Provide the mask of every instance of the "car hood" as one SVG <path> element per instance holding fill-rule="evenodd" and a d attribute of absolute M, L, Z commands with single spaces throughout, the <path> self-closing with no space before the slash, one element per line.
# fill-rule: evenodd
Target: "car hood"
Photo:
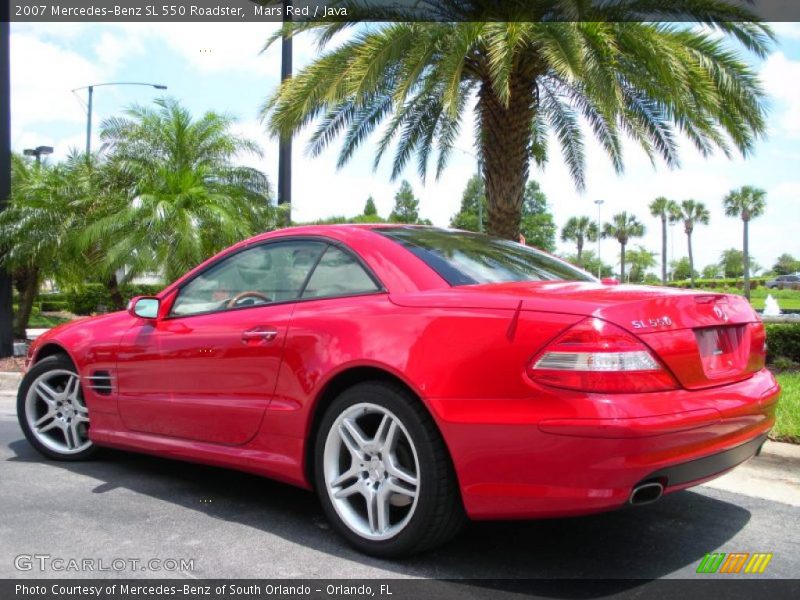
<path fill-rule="evenodd" d="M 89 317 L 80 318 L 57 326 L 49 330 L 37 338 L 31 345 L 31 351 L 35 351 L 44 344 L 51 341 L 59 342 L 66 346 L 82 340 L 95 339 L 106 337 L 120 337 L 120 327 L 132 319 L 125 310 L 111 313 Z"/>

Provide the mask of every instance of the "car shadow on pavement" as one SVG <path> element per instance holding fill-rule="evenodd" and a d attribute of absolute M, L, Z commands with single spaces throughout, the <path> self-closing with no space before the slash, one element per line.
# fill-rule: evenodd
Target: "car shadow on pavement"
<path fill-rule="evenodd" d="M 361 554 L 349 548 L 325 521 L 315 494 L 245 473 L 105 449 L 101 458 L 90 462 L 66 463 L 45 460 L 20 438 L 9 445 L 14 455 L 7 460 L 39 463 L 96 479 L 100 482 L 90 491 L 98 495 L 123 488 L 236 524 L 241 524 L 332 555 L 403 576 L 449 579 L 557 579 L 566 578 L 615 579 L 619 582 L 607 582 L 588 595 L 585 586 L 574 587 L 555 582 L 528 582 L 539 595 L 557 597 L 595 597 L 633 587 L 698 563 L 707 551 L 724 545 L 748 523 L 751 513 L 738 506 L 689 491 L 673 494 L 652 505 L 584 517 L 530 521 L 470 523 L 455 540 L 429 553 L 400 561 L 379 560 Z M 513 591 L 516 583 L 479 582 L 499 590 Z"/>

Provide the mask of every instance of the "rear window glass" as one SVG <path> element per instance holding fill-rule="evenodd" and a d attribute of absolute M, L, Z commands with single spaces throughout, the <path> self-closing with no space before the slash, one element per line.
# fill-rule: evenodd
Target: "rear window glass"
<path fill-rule="evenodd" d="M 388 227 L 373 230 L 399 243 L 421 259 L 452 285 L 463 285 L 525 281 L 596 281 L 591 275 L 559 259 L 524 245 L 479 234 L 445 229 L 410 227 Z"/>

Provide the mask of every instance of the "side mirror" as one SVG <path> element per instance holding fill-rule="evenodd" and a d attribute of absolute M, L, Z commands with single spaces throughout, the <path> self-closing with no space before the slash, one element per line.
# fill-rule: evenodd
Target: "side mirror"
<path fill-rule="evenodd" d="M 619 285 L 619 280 L 615 278 L 611 277 L 601 278 L 601 284 L 606 285 Z"/>
<path fill-rule="evenodd" d="M 155 297 L 135 297 L 129 302 L 127 310 L 131 316 L 144 319 L 151 320 L 157 319 L 159 314 L 160 300 Z"/>

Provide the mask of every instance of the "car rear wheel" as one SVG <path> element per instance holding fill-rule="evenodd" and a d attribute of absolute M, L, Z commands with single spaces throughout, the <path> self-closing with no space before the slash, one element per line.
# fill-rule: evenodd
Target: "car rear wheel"
<path fill-rule="evenodd" d="M 67 461 L 75 461 L 88 458 L 97 451 L 88 436 L 90 422 L 89 413 L 84 401 L 80 379 L 72 362 L 65 355 L 54 355 L 41 360 L 30 369 L 23 379 L 18 392 L 17 405 L 18 420 L 26 437 L 33 447 L 48 458 Z"/>
<path fill-rule="evenodd" d="M 442 437 L 422 405 L 401 386 L 383 382 L 366 382 L 347 389 L 336 399 L 325 413 L 316 438 L 315 469 L 316 487 L 326 514 L 335 527 L 353 546 L 366 553 L 383 557 L 396 557 L 416 553 L 443 543 L 456 533 L 465 520 L 456 480 Z"/>

